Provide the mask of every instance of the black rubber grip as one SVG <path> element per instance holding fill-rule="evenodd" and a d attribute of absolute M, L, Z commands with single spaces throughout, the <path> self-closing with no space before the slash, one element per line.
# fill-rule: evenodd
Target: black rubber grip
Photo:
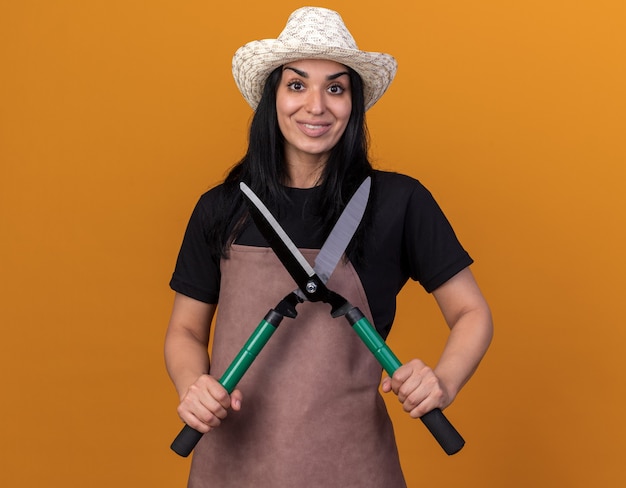
<path fill-rule="evenodd" d="M 358 308 L 355 307 L 345 315 L 348 321 L 364 343 L 377 359 L 391 378 L 398 368 L 402 365 L 400 361 L 371 324 Z M 425 425 L 440 445 L 448 455 L 456 454 L 464 445 L 465 441 L 444 415 L 441 410 L 437 408 L 422 416 L 421 419 Z"/>
<path fill-rule="evenodd" d="M 187 457 L 192 451 L 203 435 L 202 433 L 186 425 L 185 425 L 171 444 L 171 449 L 177 454 L 183 457 Z"/>
<path fill-rule="evenodd" d="M 421 417 L 422 421 L 443 449 L 449 455 L 454 454 L 461 450 L 465 443 L 463 438 L 448 420 L 440 409 L 438 407 Z"/>
<path fill-rule="evenodd" d="M 234 389 L 259 353 L 273 334 L 283 318 L 283 313 L 271 309 L 266 316 L 259 324 L 237 355 L 220 378 L 219 382 L 230 395 Z M 204 434 L 190 427 L 185 425 L 171 444 L 171 449 L 180 456 L 187 457 L 192 451 Z M 276 306 L 285 312 L 295 316 L 295 306 L 289 295 Z"/>

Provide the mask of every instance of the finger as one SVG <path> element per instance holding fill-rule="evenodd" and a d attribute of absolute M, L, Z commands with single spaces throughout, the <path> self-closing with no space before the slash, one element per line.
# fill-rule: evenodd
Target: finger
<path fill-rule="evenodd" d="M 411 417 L 417 418 L 422 416 L 437 407 L 443 407 L 444 393 L 436 379 L 423 381 L 419 388 L 415 390 L 412 394 L 408 396 L 403 405 L 403 408 L 410 413 Z"/>
<path fill-rule="evenodd" d="M 401 384 L 409 378 L 413 372 L 413 368 L 411 367 L 410 362 L 401 366 L 395 371 L 391 377 L 392 383 L 396 383 Z"/>
<path fill-rule="evenodd" d="M 214 398 L 209 391 L 202 388 L 198 388 L 196 385 L 192 385 L 179 406 L 179 414 L 182 418 L 187 412 L 200 420 L 210 425 L 215 423 L 213 416 L 218 419 L 222 419 L 226 417 L 227 411 L 220 401 Z"/>
<path fill-rule="evenodd" d="M 437 407 L 436 403 L 432 399 L 428 397 L 417 404 L 414 408 L 410 409 L 404 408 L 409 413 L 410 417 L 417 419 L 421 417 Z"/>
<path fill-rule="evenodd" d="M 419 389 L 422 384 L 423 380 L 422 376 L 418 374 L 413 374 L 399 387 L 397 393 L 398 399 L 401 403 L 405 403 L 411 396 L 415 394 Z"/>
<path fill-rule="evenodd" d="M 427 412 L 424 409 L 428 407 L 425 404 L 427 397 L 420 389 L 414 391 L 409 395 L 402 401 L 402 406 L 404 410 L 410 414 L 414 418 L 418 417 Z"/>
<path fill-rule="evenodd" d="M 211 398 L 218 402 L 224 409 L 230 408 L 231 398 L 226 389 L 213 377 L 207 376 L 200 388 L 201 391 L 203 387 Z M 205 395 L 199 394 L 200 398 L 206 398 Z"/>
<path fill-rule="evenodd" d="M 384 393 L 388 393 L 388 392 L 392 391 L 391 380 L 391 378 L 389 377 L 385 377 L 382 382 L 381 384 L 381 388 Z"/>
<path fill-rule="evenodd" d="M 220 425 L 216 421 L 209 418 L 211 414 L 206 415 L 201 418 L 198 415 L 198 414 L 185 408 L 181 405 L 178 409 L 179 416 L 184 423 L 196 430 L 203 433 L 207 433 L 214 426 Z M 210 422 L 214 425 L 210 425 L 209 421 Z"/>
<path fill-rule="evenodd" d="M 204 434 L 208 433 L 212 428 L 212 427 L 204 423 L 194 416 L 189 417 L 181 417 L 184 423 L 195 430 Z"/>
<path fill-rule="evenodd" d="M 404 402 L 412 392 L 420 388 L 423 386 L 427 388 L 439 388 L 438 379 L 431 368 L 421 361 L 419 360 L 413 360 L 407 364 L 411 370 L 411 374 L 398 389 L 398 396 L 400 401 Z"/>
<path fill-rule="evenodd" d="M 207 421 L 211 419 L 211 415 L 222 421 L 227 415 L 227 408 L 224 407 L 223 404 L 211 396 L 208 395 L 200 399 L 203 409 L 199 409 L 197 414 L 201 420 L 207 419 Z"/>
<path fill-rule="evenodd" d="M 403 367 L 399 368 L 394 373 L 389 379 L 389 386 L 392 391 L 397 395 L 405 382 L 411 375 L 411 369 Z"/>
<path fill-rule="evenodd" d="M 204 432 L 206 428 L 196 428 L 203 426 L 198 426 L 197 421 L 209 427 L 217 427 L 227 415 L 227 410 L 222 403 L 213 397 L 210 392 L 201 385 L 192 385 L 183 399 L 178 408 L 179 415 L 184 422 L 200 431 Z M 219 394 L 219 389 L 216 393 Z"/>
<path fill-rule="evenodd" d="M 420 373 L 426 366 L 422 361 L 417 359 L 413 359 L 398 368 L 394 373 L 392 377 L 392 388 L 397 395 L 400 389 L 405 383 L 408 380 L 413 376 Z"/>
<path fill-rule="evenodd" d="M 209 400 L 207 404 L 203 404 L 200 408 L 196 409 L 191 412 L 199 421 L 212 428 L 218 427 L 227 416 L 227 411 L 217 402 L 213 400 Z"/>
<path fill-rule="evenodd" d="M 240 390 L 235 390 L 231 393 L 230 398 L 231 407 L 234 411 L 238 411 L 241 409 L 241 405 L 243 398 L 243 396 Z"/>

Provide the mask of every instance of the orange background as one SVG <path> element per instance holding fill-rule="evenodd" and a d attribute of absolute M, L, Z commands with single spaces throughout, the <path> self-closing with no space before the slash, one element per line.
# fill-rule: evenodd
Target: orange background
<path fill-rule="evenodd" d="M 183 487 L 190 460 L 173 455 L 168 446 L 180 426 L 175 410 L 177 398 L 164 369 L 161 347 L 172 301 L 168 283 L 186 222 L 195 200 L 243 154 L 250 111 L 231 80 L 230 59 L 237 47 L 254 38 L 275 37 L 298 2 L 115 0 L 18 1 L 0 4 L 0 201 L 1 339 L 0 470 L 3 486 Z M 419 178 L 435 195 L 477 263 L 472 267 L 494 311 L 496 340 L 478 373 L 447 413 L 468 442 L 457 456 L 445 457 L 419 422 L 409 421 L 393 398 L 389 402 L 409 486 L 542 487 L 624 486 L 626 368 L 624 300 L 626 265 L 625 37 L 626 5 L 622 0 L 432 1 L 386 2 L 363 0 L 321 4 L 339 10 L 362 48 L 393 53 L 400 63 L 398 75 L 387 95 L 368 114 L 376 167 L 406 172 Z M 404 290 L 390 344 L 402 359 L 418 356 L 434 362 L 445 338 L 445 327 L 430 297 L 413 283 Z"/>

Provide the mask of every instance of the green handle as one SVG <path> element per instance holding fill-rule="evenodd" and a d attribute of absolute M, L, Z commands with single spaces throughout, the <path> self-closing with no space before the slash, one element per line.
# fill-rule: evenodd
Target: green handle
<path fill-rule="evenodd" d="M 219 381 L 230 394 L 234 389 L 243 376 L 257 356 L 266 344 L 277 328 L 266 320 L 262 320 L 240 351 L 220 378 Z"/>
<path fill-rule="evenodd" d="M 380 363 L 389 376 L 392 376 L 395 371 L 401 366 L 401 362 L 392 351 L 368 320 L 364 316 L 352 325 L 357 334 Z"/>
<path fill-rule="evenodd" d="M 281 314 L 271 310 L 256 328 L 235 358 L 220 378 L 219 382 L 230 394 L 234 389 L 259 353 L 261 351 L 275 331 L 283 317 Z M 186 457 L 190 454 L 203 435 L 202 433 L 186 425 L 185 425 L 171 444 L 171 449 L 181 456 Z"/>
<path fill-rule="evenodd" d="M 401 363 L 372 325 L 359 309 L 355 307 L 345 315 L 347 319 L 361 339 L 380 363 L 386 372 L 391 376 L 401 365 Z M 451 455 L 459 451 L 464 445 L 465 441 L 439 408 L 435 408 L 424 415 L 420 418 L 434 437 L 447 454 Z"/>

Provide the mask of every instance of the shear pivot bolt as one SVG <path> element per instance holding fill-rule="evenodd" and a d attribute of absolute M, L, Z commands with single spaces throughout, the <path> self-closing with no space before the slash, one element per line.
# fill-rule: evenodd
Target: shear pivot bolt
<path fill-rule="evenodd" d="M 306 291 L 309 293 L 315 293 L 317 289 L 317 284 L 311 281 L 306 284 Z"/>

